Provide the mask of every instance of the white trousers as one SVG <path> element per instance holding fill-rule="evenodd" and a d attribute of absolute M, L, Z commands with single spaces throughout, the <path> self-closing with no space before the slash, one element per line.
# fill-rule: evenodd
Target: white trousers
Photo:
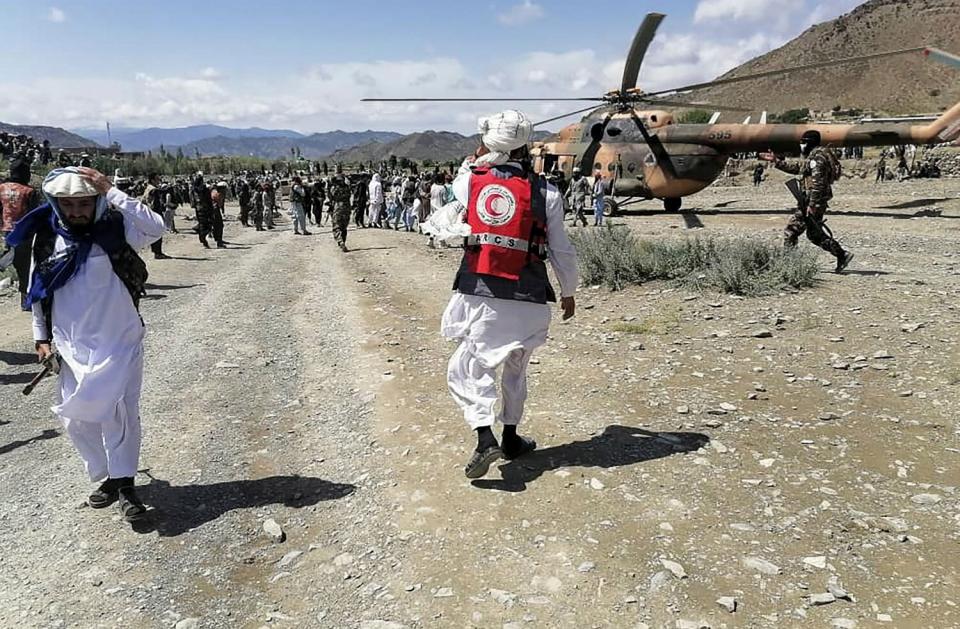
<path fill-rule="evenodd" d="M 83 421 L 60 416 L 66 432 L 83 460 L 85 469 L 91 481 L 98 482 L 108 478 L 135 477 L 138 468 L 141 443 L 141 422 L 139 412 L 139 402 L 142 380 L 142 362 L 138 372 L 131 376 L 123 398 L 117 403 L 113 413 L 99 421 Z M 64 380 L 63 384 L 72 388 L 76 388 L 76 381 L 68 366 L 64 365 L 61 376 Z"/>
<path fill-rule="evenodd" d="M 511 351 L 503 362 L 501 381 L 502 404 L 499 414 L 495 408 L 499 399 L 497 387 L 497 367 L 487 367 L 473 352 L 473 344 L 465 338 L 449 360 L 447 377 L 449 390 L 454 399 L 463 411 L 465 420 L 472 429 L 493 425 L 496 420 L 506 425 L 520 425 L 528 392 L 527 387 L 526 373 L 533 349 L 520 348 Z"/>

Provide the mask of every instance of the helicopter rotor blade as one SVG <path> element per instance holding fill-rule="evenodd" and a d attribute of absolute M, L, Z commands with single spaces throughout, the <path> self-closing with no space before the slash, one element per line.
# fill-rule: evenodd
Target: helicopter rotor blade
<path fill-rule="evenodd" d="M 596 106 L 591 106 L 586 108 L 564 114 L 536 122 L 534 124 L 535 127 L 543 125 L 564 118 L 578 114 L 584 113 L 592 110 L 596 108 Z"/>
<path fill-rule="evenodd" d="M 654 96 L 679 92 L 683 92 L 710 87 L 757 79 L 783 75 L 801 71 L 864 61 L 912 53 L 926 51 L 926 47 L 915 47 L 901 50 L 891 51 L 814 63 L 782 69 L 767 71 L 754 74 L 711 81 L 651 92 L 646 92 L 644 96 Z"/>
<path fill-rule="evenodd" d="M 636 88 L 640 69 L 647 50 L 656 33 L 659 26 L 666 15 L 658 13 L 648 13 L 636 33 L 628 53 L 624 68 L 620 90 L 622 96 L 629 90 Z"/>
<path fill-rule="evenodd" d="M 498 97 L 494 98 L 363 98 L 360 102 L 514 102 L 512 101 L 541 102 L 585 101 L 596 102 L 603 102 L 605 99 L 601 97 L 578 97 L 540 98 L 523 98 Z"/>

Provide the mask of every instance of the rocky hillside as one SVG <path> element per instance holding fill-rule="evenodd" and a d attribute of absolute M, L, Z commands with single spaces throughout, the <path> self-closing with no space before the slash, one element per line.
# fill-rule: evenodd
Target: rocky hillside
<path fill-rule="evenodd" d="M 698 91 L 690 95 L 694 100 L 748 107 L 775 112 L 805 107 L 817 110 L 829 110 L 838 105 L 845 109 L 855 107 L 891 114 L 901 114 L 939 111 L 960 101 L 960 71 L 926 60 L 918 54 L 831 68 L 801 72 L 787 77 L 764 79 Z M 927 45 L 960 54 L 960 0 L 870 0 L 852 11 L 834 20 L 814 26 L 780 48 L 754 59 L 724 75 L 730 77 L 839 58 Z"/>
<path fill-rule="evenodd" d="M 73 148 L 98 146 L 96 142 L 67 131 L 61 128 L 48 126 L 14 125 L 0 122 L 0 132 L 5 132 L 13 134 L 24 134 L 33 138 L 38 141 L 49 140 L 53 148 Z"/>

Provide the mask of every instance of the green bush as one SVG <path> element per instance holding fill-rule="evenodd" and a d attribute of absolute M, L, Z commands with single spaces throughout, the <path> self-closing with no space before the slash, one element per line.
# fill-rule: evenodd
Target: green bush
<path fill-rule="evenodd" d="M 577 248 L 582 280 L 589 284 L 602 284 L 613 290 L 620 290 L 629 285 L 654 280 L 665 280 L 690 289 L 702 291 L 711 290 L 747 296 L 769 295 L 785 288 L 800 288 L 812 286 L 820 270 L 813 249 L 785 250 L 781 245 L 748 238 L 722 239 L 711 237 L 674 240 L 641 240 L 625 227 L 607 226 L 598 230 L 578 230 L 571 235 Z"/>

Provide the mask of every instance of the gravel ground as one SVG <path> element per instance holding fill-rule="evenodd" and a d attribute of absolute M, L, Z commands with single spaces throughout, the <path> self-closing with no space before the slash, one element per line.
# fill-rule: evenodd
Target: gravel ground
<path fill-rule="evenodd" d="M 81 505 L 88 489 L 75 454 L 48 412 L 50 384 L 26 399 L 18 393 L 29 366 L 28 322 L 8 296 L 0 316 L 0 404 L 11 411 L 0 425 L 0 626 L 357 627 L 372 629 L 407 627 L 959 627 L 960 515 L 956 486 L 960 473 L 960 359 L 957 300 L 960 289 L 960 180 L 876 185 L 846 180 L 838 186 L 832 228 L 858 255 L 848 276 L 826 274 L 814 289 L 762 299 L 687 293 L 658 282 L 617 293 L 584 286 L 575 320 L 555 327 L 531 368 L 527 431 L 540 442 L 540 451 L 471 483 L 461 473 L 472 439 L 444 389 L 445 362 L 453 348 L 436 334 L 458 253 L 430 250 L 414 235 L 374 230 L 350 233 L 351 254 L 339 255 L 326 228 L 308 238 L 227 227 L 232 250 L 205 252 L 188 236 L 173 237 L 169 251 L 194 258 L 150 263 L 154 287 L 142 310 L 149 330 L 143 415 L 146 432 L 141 483 L 158 513 L 139 531 Z M 644 236 L 673 239 L 697 232 L 779 238 L 789 201 L 773 176 L 759 188 L 717 186 L 687 201 L 692 213 L 616 218 Z M 271 518 L 286 537 L 278 543 L 262 530 Z"/>

